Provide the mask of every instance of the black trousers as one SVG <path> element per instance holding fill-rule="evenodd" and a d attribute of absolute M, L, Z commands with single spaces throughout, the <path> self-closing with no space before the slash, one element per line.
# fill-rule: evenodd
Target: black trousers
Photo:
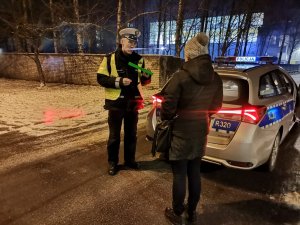
<path fill-rule="evenodd" d="M 173 175 L 173 184 L 172 193 L 173 201 L 172 203 L 174 212 L 178 215 L 182 214 L 184 210 L 184 201 L 186 193 L 186 176 L 188 179 L 188 211 L 191 212 L 195 211 L 198 203 L 200 199 L 201 185 L 200 168 L 201 162 L 201 158 L 199 157 L 192 160 L 178 160 L 170 161 L 171 163 Z"/>
<path fill-rule="evenodd" d="M 124 119 L 124 162 L 127 163 L 135 162 L 135 157 L 137 137 L 138 111 L 128 111 L 120 109 L 121 110 L 109 110 L 108 113 L 109 137 L 107 145 L 108 157 L 108 162 L 112 164 L 112 162 L 117 164 L 119 161 L 119 157 L 120 137 L 122 122 Z"/>

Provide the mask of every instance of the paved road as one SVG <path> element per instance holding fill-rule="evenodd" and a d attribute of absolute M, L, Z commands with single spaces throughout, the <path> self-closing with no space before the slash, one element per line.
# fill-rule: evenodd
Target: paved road
<path fill-rule="evenodd" d="M 163 215 L 163 209 L 171 204 L 171 195 L 172 175 L 168 164 L 153 158 L 149 154 L 151 143 L 145 141 L 145 112 L 140 117 L 138 139 L 137 159 L 142 162 L 142 171 L 121 170 L 116 177 L 106 175 L 106 151 L 105 142 L 107 135 L 107 128 L 103 122 L 104 114 L 96 113 L 98 108 L 92 107 L 99 91 L 92 87 L 54 86 L 41 91 L 32 87 L 27 83 L 20 87 L 23 82 L 4 80 L 2 84 L 0 119 L 2 131 L 0 138 L 0 225 L 70 224 L 139 225 L 161 225 L 168 224 Z M 202 199 L 198 209 L 199 215 L 199 224 L 216 225 L 269 225 L 274 224 L 283 225 L 300 225 L 300 201 L 299 197 L 300 187 L 300 125 L 294 127 L 290 135 L 281 146 L 277 171 L 271 175 L 258 170 L 250 171 L 234 170 L 203 163 Z M 55 120 L 49 124 L 42 119 L 44 114 L 28 107 L 28 99 L 23 96 L 36 96 L 36 99 L 42 98 L 38 105 L 47 105 L 49 98 L 56 113 Z M 26 112 L 35 112 L 31 116 L 14 113 L 16 106 L 8 104 L 9 97 Z M 34 123 L 37 114 L 41 114 L 42 122 Z M 79 108 L 86 113 L 82 115 L 72 110 Z M 64 94 L 62 98 L 53 98 L 57 93 Z M 29 97 L 31 106 L 37 103 Z M 13 118 L 17 118 L 18 126 Z M 62 103 L 67 101 L 67 107 Z M 6 121 L 7 116 L 12 120 Z"/>

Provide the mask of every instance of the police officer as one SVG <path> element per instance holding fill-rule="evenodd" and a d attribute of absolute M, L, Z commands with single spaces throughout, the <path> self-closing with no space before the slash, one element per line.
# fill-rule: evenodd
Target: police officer
<path fill-rule="evenodd" d="M 130 62 L 144 68 L 144 61 L 142 57 L 133 50 L 137 47 L 137 40 L 140 35 L 140 31 L 134 28 L 124 28 L 119 33 L 121 38 L 119 46 L 116 51 L 105 56 L 99 67 L 97 74 L 97 80 L 99 84 L 105 88 L 105 103 L 104 107 L 108 112 L 109 137 L 107 145 L 108 157 L 108 174 L 114 176 L 118 171 L 120 136 L 122 122 L 124 119 L 124 163 L 125 167 L 133 169 L 138 169 L 139 165 L 135 160 L 136 145 L 137 137 L 138 110 L 143 107 L 143 100 L 139 91 L 140 85 L 145 85 L 151 82 L 151 76 L 145 73 L 140 70 L 128 65 L 129 61 Z"/>

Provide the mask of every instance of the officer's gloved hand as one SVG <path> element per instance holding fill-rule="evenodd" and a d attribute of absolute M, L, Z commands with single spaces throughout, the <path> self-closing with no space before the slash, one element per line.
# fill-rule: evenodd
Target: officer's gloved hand
<path fill-rule="evenodd" d="M 123 86 L 129 86 L 131 84 L 132 80 L 128 78 L 122 78 L 121 81 Z"/>
<path fill-rule="evenodd" d="M 147 78 L 149 78 L 151 75 L 147 73 L 145 73 L 145 72 L 141 75 Z M 152 72 L 148 67 L 147 70 L 151 73 Z"/>

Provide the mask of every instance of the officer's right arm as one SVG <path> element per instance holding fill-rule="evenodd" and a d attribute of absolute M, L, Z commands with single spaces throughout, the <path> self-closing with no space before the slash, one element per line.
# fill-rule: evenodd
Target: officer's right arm
<path fill-rule="evenodd" d="M 122 78 L 118 77 L 114 77 L 109 74 L 107 66 L 107 57 L 104 57 L 103 61 L 101 63 L 97 72 L 97 80 L 100 85 L 106 88 L 114 88 L 119 89 L 121 84 L 122 84 Z"/>

